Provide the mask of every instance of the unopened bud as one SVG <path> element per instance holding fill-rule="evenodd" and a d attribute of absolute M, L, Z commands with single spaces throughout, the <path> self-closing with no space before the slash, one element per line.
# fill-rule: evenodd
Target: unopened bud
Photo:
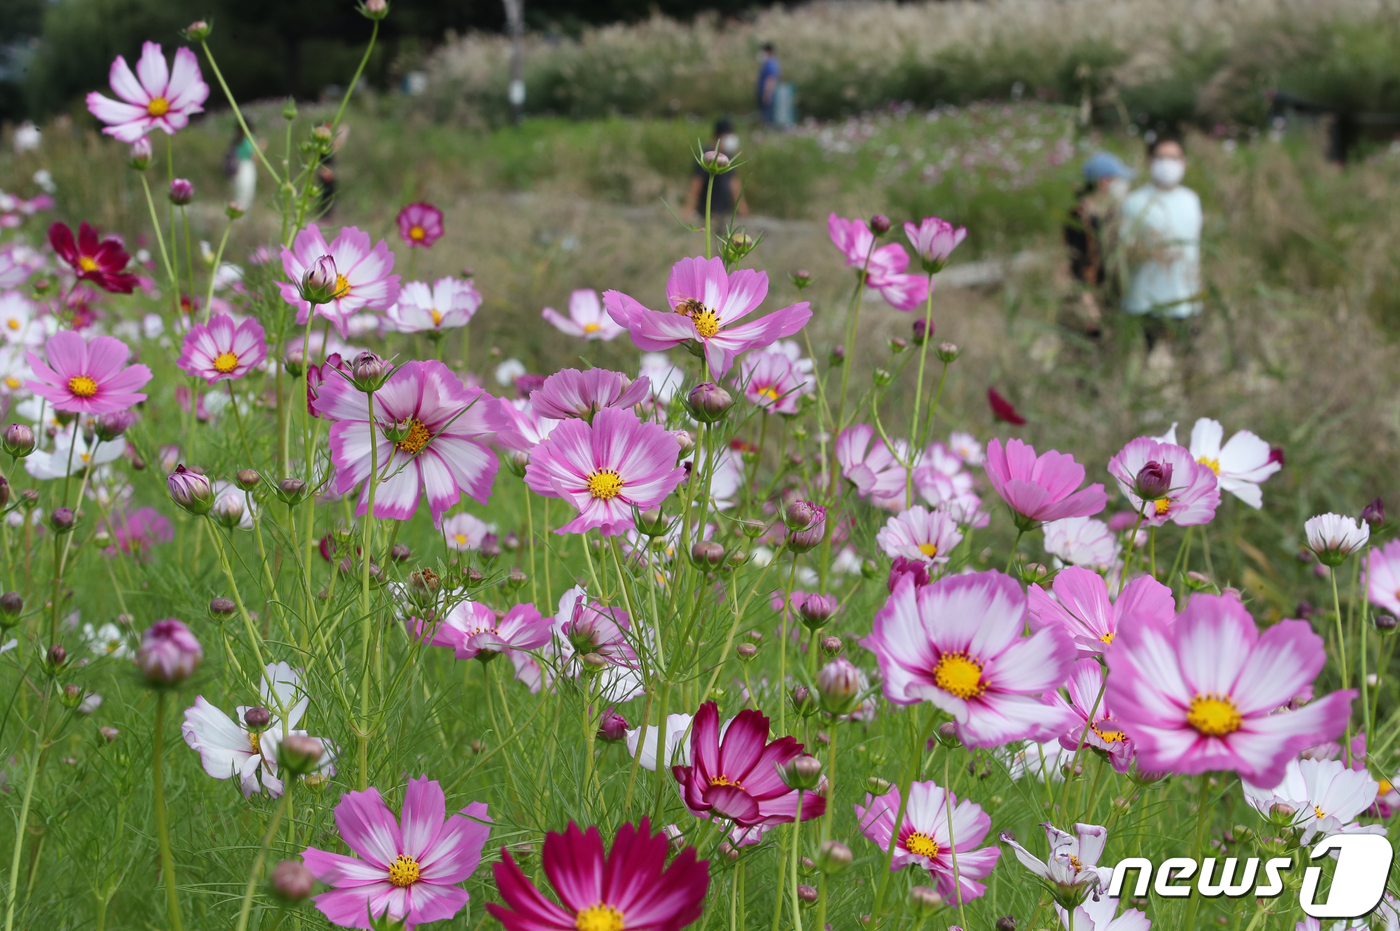
<path fill-rule="evenodd" d="M 723 564 L 726 554 L 725 548 L 719 543 L 712 541 L 701 541 L 691 546 L 691 558 L 694 565 L 703 570 L 711 570 L 717 568 Z"/>
<path fill-rule="evenodd" d="M 754 658 L 757 654 L 758 650 L 757 646 L 751 643 L 744 643 L 735 648 L 736 653 L 740 660 L 744 661 L 748 661 Z"/>
<path fill-rule="evenodd" d="M 293 903 L 306 899 L 314 889 L 315 877 L 302 863 L 292 860 L 283 860 L 276 865 L 272 872 L 269 883 L 272 890 L 276 896 L 286 902 Z"/>
<path fill-rule="evenodd" d="M 116 728 L 107 726 L 103 726 L 98 729 L 99 734 L 106 743 L 110 744 L 116 742 L 120 735 L 120 731 Z"/>
<path fill-rule="evenodd" d="M 402 562 L 408 560 L 411 555 L 411 550 L 407 545 L 399 543 L 392 546 L 389 553 L 391 561 Z"/>
<path fill-rule="evenodd" d="M 183 464 L 179 464 L 173 473 L 168 476 L 167 483 L 169 492 L 175 503 L 187 511 L 200 516 L 208 513 L 214 502 L 214 493 L 209 479 L 201 474 L 186 468 Z"/>
<path fill-rule="evenodd" d="M 733 398 L 725 389 L 711 382 L 704 382 L 692 388 L 687 397 L 689 409 L 696 419 L 705 423 L 719 421 L 733 405 Z"/>
<path fill-rule="evenodd" d="M 877 236 L 881 236 L 889 232 L 891 225 L 889 218 L 882 214 L 877 214 L 872 216 L 869 222 L 869 226 L 872 232 Z"/>
<path fill-rule="evenodd" d="M 941 744 L 946 747 L 955 748 L 961 745 L 956 725 L 950 721 L 940 724 L 935 733 L 935 738 Z"/>
<path fill-rule="evenodd" d="M 323 255 L 311 263 L 304 273 L 299 284 L 299 292 L 302 299 L 312 304 L 324 304 L 336 299 L 339 295 L 339 275 L 335 261 L 330 255 Z"/>
<path fill-rule="evenodd" d="M 597 738 L 605 742 L 615 743 L 626 739 L 626 734 L 628 727 L 628 723 L 622 715 L 609 708 L 604 713 L 597 734 Z"/>
<path fill-rule="evenodd" d="M 278 762 L 280 768 L 284 768 L 293 775 L 303 775 L 314 770 L 324 754 L 324 748 L 319 740 L 310 736 L 291 734 L 282 739 L 278 746 Z"/>
<path fill-rule="evenodd" d="M 798 899 L 804 906 L 815 904 L 818 900 L 818 890 L 813 886 L 806 884 L 799 884 L 796 888 Z"/>
<path fill-rule="evenodd" d="M 812 275 L 807 269 L 800 269 L 790 273 L 789 277 L 793 284 L 800 290 L 811 285 L 812 281 Z"/>
<path fill-rule="evenodd" d="M 1373 622 L 1375 627 L 1378 632 L 1384 635 L 1393 634 L 1397 628 L 1397 620 L 1394 616 L 1387 614 L 1379 614 L 1374 617 Z"/>
<path fill-rule="evenodd" d="M 54 643 L 48 650 L 46 654 L 47 662 L 51 668 L 56 669 L 64 664 L 67 658 L 66 649 L 61 643 Z"/>
<path fill-rule="evenodd" d="M 230 617 L 237 611 L 237 605 L 233 600 L 225 597 L 216 597 L 210 601 L 208 608 L 209 614 L 216 619 Z"/>
<path fill-rule="evenodd" d="M 0 626 L 7 627 L 13 626 L 17 621 L 23 610 L 23 598 L 16 591 L 6 591 L 0 598 Z"/>
<path fill-rule="evenodd" d="M 36 440 L 32 428 L 23 424 L 11 424 L 5 431 L 3 437 L 3 450 L 15 459 L 27 457 L 36 447 Z"/>
<path fill-rule="evenodd" d="M 798 612 L 805 626 L 812 630 L 817 630 L 824 626 L 832 616 L 838 607 L 838 600 L 834 595 L 808 594 L 799 607 Z"/>
<path fill-rule="evenodd" d="M 185 31 L 186 37 L 192 42 L 202 42 L 208 38 L 212 31 L 212 27 L 207 21 L 201 20 L 197 20 L 189 25 Z"/>
<path fill-rule="evenodd" d="M 1016 919 L 1012 916 L 1004 916 L 997 919 L 994 925 L 995 931 L 1016 931 Z"/>
<path fill-rule="evenodd" d="M 821 640 L 820 645 L 822 650 L 825 655 L 833 657 L 838 655 L 842 652 L 844 645 L 840 638 L 833 636 L 827 636 Z"/>
<path fill-rule="evenodd" d="M 152 144 L 147 136 L 143 136 L 130 146 L 128 158 L 128 166 L 134 170 L 144 171 L 152 164 L 153 158 Z"/>
<path fill-rule="evenodd" d="M 845 360 L 845 348 L 839 345 L 834 347 L 829 351 L 828 362 L 831 367 L 838 367 L 844 364 Z"/>
<path fill-rule="evenodd" d="M 244 721 L 248 728 L 253 731 L 260 731 L 266 728 L 269 724 L 271 720 L 271 714 L 270 710 L 264 707 L 259 706 L 246 709 L 244 713 Z"/>
<path fill-rule="evenodd" d="M 793 706 L 797 714 L 804 717 L 808 716 L 816 711 L 816 702 L 808 688 L 802 685 L 797 685 L 792 690 L 790 694 Z"/>
<path fill-rule="evenodd" d="M 1166 496 L 1171 488 L 1173 465 L 1153 460 L 1146 463 L 1138 472 L 1134 480 L 1134 493 L 1144 501 L 1155 501 Z"/>
<path fill-rule="evenodd" d="M 252 491 L 257 487 L 260 481 L 260 475 L 256 470 L 250 469 L 244 469 L 237 472 L 235 478 L 235 483 L 240 490 L 247 491 Z"/>
<path fill-rule="evenodd" d="M 869 792 L 876 796 L 881 796 L 889 792 L 892 786 L 889 781 L 877 776 L 872 776 L 867 778 L 867 787 Z"/>
<path fill-rule="evenodd" d="M 892 353 L 897 354 L 904 352 L 908 346 L 908 341 L 899 337 L 893 337 L 889 339 L 889 346 Z"/>
<path fill-rule="evenodd" d="M 50 524 L 56 533 L 62 534 L 70 532 L 75 524 L 76 518 L 72 509 L 65 507 L 54 509 L 50 516 Z"/>
<path fill-rule="evenodd" d="M 373 352 L 366 351 L 359 354 L 351 364 L 350 370 L 352 383 L 360 390 L 367 393 L 378 390 L 391 374 L 392 368 L 388 362 Z"/>
<path fill-rule="evenodd" d="M 307 483 L 303 480 L 292 478 L 288 478 L 280 481 L 277 486 L 277 497 L 290 506 L 301 503 L 307 495 Z"/>
<path fill-rule="evenodd" d="M 816 862 L 817 868 L 827 875 L 838 875 L 846 870 L 853 863 L 853 853 L 845 844 L 835 840 L 828 840 L 820 846 Z"/>
<path fill-rule="evenodd" d="M 188 179 L 176 178 L 170 182 L 169 197 L 172 204 L 183 206 L 192 202 L 194 195 L 194 186 Z"/>
<path fill-rule="evenodd" d="M 664 535 L 668 529 L 668 522 L 660 508 L 652 508 L 640 512 L 634 520 L 638 532 L 648 537 L 656 537 Z"/>
<path fill-rule="evenodd" d="M 803 790 L 815 789 L 820 783 L 822 764 L 816 757 L 804 753 L 783 764 L 775 764 L 782 780 L 790 789 Z"/>
<path fill-rule="evenodd" d="M 60 703 L 65 707 L 71 709 L 77 708 L 81 704 L 83 697 L 83 689 L 79 686 L 75 684 L 70 684 L 65 686 L 60 694 Z"/>
<path fill-rule="evenodd" d="M 936 355 L 939 360 L 944 363 L 950 363 L 954 361 L 959 357 L 961 350 L 956 344 L 946 342 L 939 345 L 936 351 Z"/>
<path fill-rule="evenodd" d="M 872 374 L 872 381 L 878 387 L 886 387 L 892 382 L 893 376 L 890 371 L 882 367 L 877 367 Z"/>
<path fill-rule="evenodd" d="M 917 886 L 910 889 L 908 895 L 908 901 L 911 908 L 914 912 L 922 917 L 928 916 L 943 906 L 943 898 L 934 888 L 926 886 Z"/>

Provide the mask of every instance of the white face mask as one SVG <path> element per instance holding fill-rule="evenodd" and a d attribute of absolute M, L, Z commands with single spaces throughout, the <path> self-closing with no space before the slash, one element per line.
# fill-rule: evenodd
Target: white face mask
<path fill-rule="evenodd" d="M 1110 198 L 1116 201 L 1121 201 L 1126 197 L 1130 190 L 1130 183 L 1128 179 L 1123 177 L 1114 177 L 1108 184 L 1107 192 Z"/>
<path fill-rule="evenodd" d="M 1150 165 L 1150 177 L 1155 184 L 1164 188 L 1172 188 L 1181 183 L 1186 171 L 1186 166 L 1183 159 L 1173 158 L 1154 158 Z"/>

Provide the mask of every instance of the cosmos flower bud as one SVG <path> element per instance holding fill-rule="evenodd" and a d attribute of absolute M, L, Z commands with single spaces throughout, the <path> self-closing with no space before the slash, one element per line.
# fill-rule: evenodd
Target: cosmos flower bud
<path fill-rule="evenodd" d="M 476 567 L 468 567 L 463 574 L 463 580 L 468 589 L 473 589 L 480 586 L 484 581 L 484 576 Z"/>
<path fill-rule="evenodd" d="M 838 875 L 846 871 L 853 862 L 853 853 L 844 843 L 834 840 L 827 840 L 820 846 L 816 862 L 817 868 L 827 875 Z"/>
<path fill-rule="evenodd" d="M 519 537 L 514 531 L 510 531 L 505 534 L 501 541 L 502 548 L 506 551 L 513 552 L 519 549 Z M 601 545 L 601 541 L 597 541 Z"/>
<path fill-rule="evenodd" d="M 834 613 L 838 605 L 838 601 L 834 595 L 811 594 L 806 596 L 799 608 L 798 612 L 805 626 L 812 630 L 818 629 L 825 625 Z"/>
<path fill-rule="evenodd" d="M 36 447 L 36 440 L 32 428 L 23 424 L 11 424 L 5 431 L 3 437 L 3 450 L 15 459 L 27 457 Z"/>
<path fill-rule="evenodd" d="M 411 550 L 406 544 L 398 543 L 391 547 L 390 552 L 390 557 L 393 561 L 402 562 L 410 558 L 411 554 Z"/>
<path fill-rule="evenodd" d="M 378 390 L 392 373 L 392 366 L 385 360 L 371 351 L 366 351 L 359 354 L 350 365 L 351 382 L 362 392 L 368 393 Z"/>
<path fill-rule="evenodd" d="M 625 740 L 628 727 L 628 723 L 622 715 L 617 713 L 610 707 L 603 714 L 597 734 L 597 738 L 602 741 L 612 743 Z"/>
<path fill-rule="evenodd" d="M 373 20 L 381 20 L 388 16 L 389 8 L 387 0 L 365 0 L 359 11 L 367 18 Z"/>
<path fill-rule="evenodd" d="M 169 492 L 175 503 L 190 513 L 200 516 L 208 513 L 214 502 L 214 495 L 212 485 L 206 476 L 188 469 L 181 463 L 168 477 L 167 482 Z"/>
<path fill-rule="evenodd" d="M 260 475 L 255 469 L 244 469 L 237 472 L 235 478 L 235 484 L 241 490 L 246 492 L 254 490 L 260 482 Z"/>
<path fill-rule="evenodd" d="M 797 685 L 792 690 L 790 694 L 793 707 L 796 713 L 804 717 L 808 716 L 816 711 L 816 702 L 808 688 L 803 685 Z"/>
<path fill-rule="evenodd" d="M 283 365 L 287 372 L 294 378 L 300 377 L 305 369 L 305 357 L 303 353 L 300 349 L 292 349 L 285 354 L 283 361 Z"/>
<path fill-rule="evenodd" d="M 244 501 L 241 496 L 229 494 L 217 498 L 208 515 L 218 524 L 229 529 L 239 526 L 243 519 L 245 511 Z"/>
<path fill-rule="evenodd" d="M 51 670 L 56 670 L 64 664 L 67 658 L 66 649 L 61 643 L 56 643 L 51 646 L 46 653 L 46 661 Z"/>
<path fill-rule="evenodd" d="M 791 531 L 799 531 L 808 529 L 814 525 L 819 517 L 824 516 L 819 507 L 811 502 L 798 500 L 786 505 L 782 515 L 785 526 Z"/>
<path fill-rule="evenodd" d="M 711 570 L 717 568 L 723 564 L 726 554 L 725 548 L 719 543 L 711 541 L 702 541 L 693 545 L 690 552 L 692 563 L 698 568 L 705 570 Z"/>
<path fill-rule="evenodd" d="M 668 531 L 668 523 L 663 512 L 660 508 L 652 508 L 638 512 L 634 516 L 634 524 L 638 532 L 648 537 L 655 537 L 662 536 Z"/>
<path fill-rule="evenodd" d="M 130 410 L 103 413 L 96 420 L 94 427 L 96 436 L 99 441 L 106 442 L 113 440 L 123 435 L 137 419 L 134 412 Z"/>
<path fill-rule="evenodd" d="M 216 597 L 211 600 L 208 606 L 208 611 L 211 617 L 216 620 L 224 618 L 230 617 L 237 611 L 237 605 L 233 600 L 225 597 Z"/>
<path fill-rule="evenodd" d="M 849 713 L 854 706 L 861 690 L 858 669 L 843 657 L 839 657 L 825 664 L 817 675 L 817 687 L 822 709 L 831 714 L 839 716 Z"/>
<path fill-rule="evenodd" d="M 597 653 L 591 652 L 582 655 L 580 658 L 585 671 L 594 674 L 601 673 L 608 665 L 607 658 Z"/>
<path fill-rule="evenodd" d="M 1146 463 L 1139 471 L 1134 481 L 1134 491 L 1137 496 L 1145 501 L 1155 501 L 1166 496 L 1171 488 L 1173 469 L 1172 464 L 1159 462 L 1154 460 Z"/>
<path fill-rule="evenodd" d="M 106 743 L 110 744 L 115 742 L 120 737 L 120 731 L 116 728 L 107 726 L 103 726 L 98 729 L 99 734 Z"/>
<path fill-rule="evenodd" d="M 959 357 L 961 350 L 956 344 L 946 342 L 941 344 L 937 347 L 936 354 L 937 358 L 942 362 L 946 364 L 953 362 Z"/>
<path fill-rule="evenodd" d="M 201 20 L 194 21 L 186 28 L 185 33 L 186 37 L 192 42 L 201 42 L 207 39 L 212 31 L 212 27 L 207 21 Z"/>
<path fill-rule="evenodd" d="M 802 905 L 806 906 L 813 905 L 817 902 L 819 897 L 818 890 L 813 886 L 806 884 L 799 884 L 796 889 L 798 898 Z"/>
<path fill-rule="evenodd" d="M 282 479 L 278 484 L 276 493 L 279 499 L 290 506 L 294 506 L 304 501 L 308 493 L 308 487 L 306 482 L 295 478 Z"/>
<path fill-rule="evenodd" d="M 925 343 L 927 339 L 933 335 L 936 329 L 935 325 L 930 321 L 926 321 L 922 319 L 915 319 L 913 323 L 913 343 L 917 346 L 921 346 Z"/>
<path fill-rule="evenodd" d="M 502 588 L 507 594 L 512 594 L 521 589 L 528 582 L 528 577 L 521 567 L 515 566 L 511 570 L 507 577 L 502 583 Z"/>
<path fill-rule="evenodd" d="M 994 925 L 995 931 L 1016 931 L 1016 921 L 1014 917 L 1009 915 L 998 918 Z"/>
<path fill-rule="evenodd" d="M 816 757 L 804 753 L 783 764 L 775 764 L 781 779 L 791 790 L 814 790 L 820 783 L 822 764 Z"/>
<path fill-rule="evenodd" d="M 720 247 L 720 256 L 728 265 L 734 265 L 744 260 L 758 246 L 758 240 L 742 232 L 737 232 L 726 238 L 721 238 Z"/>
<path fill-rule="evenodd" d="M 1383 635 L 1387 635 L 1394 634 L 1397 628 L 1397 620 L 1394 616 L 1387 614 L 1378 614 L 1373 618 L 1373 623 L 1377 631 Z"/>
<path fill-rule="evenodd" d="M 834 347 L 829 351 L 828 362 L 831 367 L 839 367 L 845 363 L 845 348 L 839 345 Z"/>
<path fill-rule="evenodd" d="M 738 646 L 735 651 L 740 660 L 746 662 L 753 659 L 757 654 L 758 650 L 757 646 L 751 643 L 745 643 Z"/>
<path fill-rule="evenodd" d="M 720 420 L 733 405 L 733 398 L 726 390 L 712 382 L 704 382 L 692 388 L 687 397 L 689 410 L 696 419 L 704 423 L 710 423 Z"/>
<path fill-rule="evenodd" d="M 156 622 L 146 629 L 135 659 L 137 665 L 151 685 L 159 686 L 172 686 L 183 682 L 197 669 L 202 659 L 202 646 L 185 624 L 173 617 Z"/>
<path fill-rule="evenodd" d="M 279 768 L 284 768 L 293 775 L 303 775 L 312 771 L 319 762 L 324 752 L 321 742 L 315 738 L 303 735 L 289 734 L 278 744 L 278 760 Z"/>
<path fill-rule="evenodd" d="M 1051 577 L 1052 573 L 1047 567 L 1039 563 L 1032 562 L 1022 565 L 1020 572 L 1020 577 L 1022 581 L 1028 584 L 1038 584 L 1046 581 Z"/>
<path fill-rule="evenodd" d="M 904 352 L 908 346 L 908 341 L 900 337 L 893 337 L 889 339 L 889 348 L 893 354 L 898 354 Z"/>
<path fill-rule="evenodd" d="M 838 655 L 842 652 L 844 645 L 841 639 L 835 636 L 827 636 L 821 640 L 820 645 L 822 650 L 825 655 L 833 657 Z"/>
<path fill-rule="evenodd" d="M 258 706 L 247 709 L 244 713 L 244 722 L 250 730 L 257 731 L 261 731 L 267 727 L 271 720 L 271 715 L 270 710 L 264 707 Z"/>
<path fill-rule="evenodd" d="M 245 213 L 245 209 L 235 201 L 231 201 L 226 204 L 224 211 L 226 216 L 231 220 L 241 218 Z"/>
<path fill-rule="evenodd" d="M 14 625 L 18 620 L 23 610 L 23 598 L 16 591 L 6 591 L 0 598 L 0 627 L 9 627 Z"/>
<path fill-rule="evenodd" d="M 1360 518 L 1373 528 L 1377 528 L 1385 524 L 1385 511 L 1383 501 L 1380 497 L 1376 497 L 1362 510 Z"/>
<path fill-rule="evenodd" d="M 82 688 L 75 684 L 70 684 L 65 686 L 60 694 L 60 703 L 65 707 L 71 709 L 77 708 L 82 702 L 84 693 Z"/>
<path fill-rule="evenodd" d="M 886 387 L 892 382 L 893 376 L 890 371 L 882 367 L 878 367 L 873 370 L 872 377 L 872 381 L 876 387 Z"/>
<path fill-rule="evenodd" d="M 881 236 L 889 232 L 891 225 L 889 218 L 882 214 L 877 214 L 871 217 L 869 224 L 871 231 L 877 236 Z"/>
<path fill-rule="evenodd" d="M 811 285 L 812 281 L 812 275 L 807 269 L 799 269 L 789 274 L 793 284 L 800 290 Z"/>
<path fill-rule="evenodd" d="M 298 902 L 308 897 L 314 889 L 315 877 L 302 863 L 292 860 L 282 860 L 275 866 L 270 877 L 269 884 L 274 894 L 285 902 L 292 903 Z"/>
<path fill-rule="evenodd" d="M 763 521 L 750 519 L 743 519 L 738 522 L 741 531 L 745 537 L 752 540 L 762 536 L 768 527 Z"/>
<path fill-rule="evenodd" d="M 725 841 L 720 844 L 718 848 L 718 852 L 731 862 L 737 860 L 738 856 L 738 852 L 729 842 Z M 682 846 L 684 846 L 684 842 L 682 838 Z"/>
<path fill-rule="evenodd" d="M 62 534 L 70 532 L 76 523 L 76 518 L 72 509 L 65 507 L 54 509 L 50 516 L 50 525 L 56 533 Z"/>
<path fill-rule="evenodd" d="M 936 730 L 934 739 L 944 746 L 950 748 L 956 748 L 962 745 L 957 732 L 956 726 L 952 721 L 941 723 Z"/>
<path fill-rule="evenodd" d="M 134 170 L 145 171 L 153 162 L 153 150 L 149 137 L 143 136 L 131 145 L 128 158 L 128 166 Z"/>
<path fill-rule="evenodd" d="M 183 206 L 192 202 L 194 195 L 194 186 L 188 179 L 176 178 L 171 181 L 169 191 L 169 198 L 172 204 Z"/>
<path fill-rule="evenodd" d="M 432 569 L 424 568 L 413 571 L 410 575 L 407 586 L 408 597 L 415 605 L 421 608 L 430 608 L 434 606 L 437 600 L 441 587 L 439 576 Z"/>
<path fill-rule="evenodd" d="M 921 917 L 927 917 L 942 907 L 944 903 L 942 896 L 934 888 L 927 886 L 915 886 L 908 891 L 908 902 L 912 910 Z"/>
<path fill-rule="evenodd" d="M 877 776 L 872 776 L 867 778 L 867 790 L 874 795 L 884 795 L 889 791 L 892 785 L 889 781 Z"/>
<path fill-rule="evenodd" d="M 786 543 L 789 550 L 796 553 L 806 552 L 820 545 L 825 532 L 826 511 L 825 507 L 807 502 L 796 502 L 785 510 L 784 515 L 790 530 Z M 794 516 L 804 514 L 815 514 L 804 529 L 793 529 L 798 522 L 793 520 Z M 812 510 L 804 511 L 799 509 L 804 508 Z"/>
<path fill-rule="evenodd" d="M 300 282 L 299 292 L 302 299 L 314 305 L 327 303 L 335 299 L 338 288 L 339 275 L 334 259 L 329 255 L 324 255 L 314 261 L 306 270 Z"/>
<path fill-rule="evenodd" d="M 710 150 L 703 153 L 701 160 L 701 165 L 714 174 L 720 173 L 728 169 L 730 162 L 728 156 L 723 153 L 714 150 Z"/>
<path fill-rule="evenodd" d="M 319 146 L 324 147 L 328 147 L 332 140 L 333 134 L 331 125 L 323 123 L 315 126 L 311 131 L 312 140 Z"/>

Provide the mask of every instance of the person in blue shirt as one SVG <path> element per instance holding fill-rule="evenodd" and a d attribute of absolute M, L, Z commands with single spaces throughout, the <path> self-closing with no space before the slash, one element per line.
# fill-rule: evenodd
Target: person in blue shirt
<path fill-rule="evenodd" d="M 781 71 L 772 42 L 764 42 L 761 47 L 758 59 L 759 67 L 756 88 L 756 99 L 762 120 L 765 125 L 772 125 L 774 121 L 777 92 Z"/>

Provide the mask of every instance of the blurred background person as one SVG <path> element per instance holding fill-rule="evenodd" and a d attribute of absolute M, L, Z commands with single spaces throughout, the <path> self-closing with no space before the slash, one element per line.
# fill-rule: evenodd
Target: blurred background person
<path fill-rule="evenodd" d="M 1063 228 L 1063 237 L 1069 256 L 1069 268 L 1073 278 L 1079 285 L 1076 312 L 1089 336 L 1097 337 L 1101 334 L 1102 304 L 1116 282 L 1111 267 L 1117 236 L 1116 227 L 1123 202 L 1130 190 L 1130 180 L 1136 174 L 1117 155 L 1101 150 L 1088 159 L 1082 167 L 1083 182 L 1076 194 L 1076 201 Z"/>
<path fill-rule="evenodd" d="M 1203 222 L 1201 202 L 1197 193 L 1181 184 L 1187 167 L 1183 146 L 1178 138 L 1162 136 L 1152 141 L 1148 147 L 1150 183 L 1131 192 L 1123 203 L 1119 227 L 1129 271 L 1122 307 L 1126 313 L 1143 318 L 1149 350 L 1168 331 L 1170 322 L 1187 320 L 1201 313 L 1200 239 Z"/>
<path fill-rule="evenodd" d="M 761 45 L 758 58 L 759 66 L 756 88 L 756 100 L 764 126 L 773 126 L 775 115 L 775 105 L 781 72 L 780 65 L 776 57 L 773 42 L 765 42 Z"/>
<path fill-rule="evenodd" d="M 747 216 L 748 208 L 742 196 L 740 181 L 735 170 L 714 176 L 714 186 L 710 198 L 710 214 L 714 220 L 737 213 L 742 216 Z M 706 207 L 706 196 L 710 175 L 702 165 L 695 163 L 693 168 L 686 201 L 686 214 L 697 216 L 703 223 Z M 716 121 L 714 129 L 715 137 L 714 150 L 732 159 L 739 153 L 739 139 L 729 118 L 725 117 Z"/>
<path fill-rule="evenodd" d="M 249 210 L 256 196 L 257 172 L 254 147 L 256 143 L 255 139 L 249 134 L 255 131 L 253 123 L 250 118 L 247 122 L 249 132 L 245 134 L 241 126 L 235 126 L 233 137 L 224 157 L 224 172 L 232 181 L 232 200 L 245 212 Z"/>

